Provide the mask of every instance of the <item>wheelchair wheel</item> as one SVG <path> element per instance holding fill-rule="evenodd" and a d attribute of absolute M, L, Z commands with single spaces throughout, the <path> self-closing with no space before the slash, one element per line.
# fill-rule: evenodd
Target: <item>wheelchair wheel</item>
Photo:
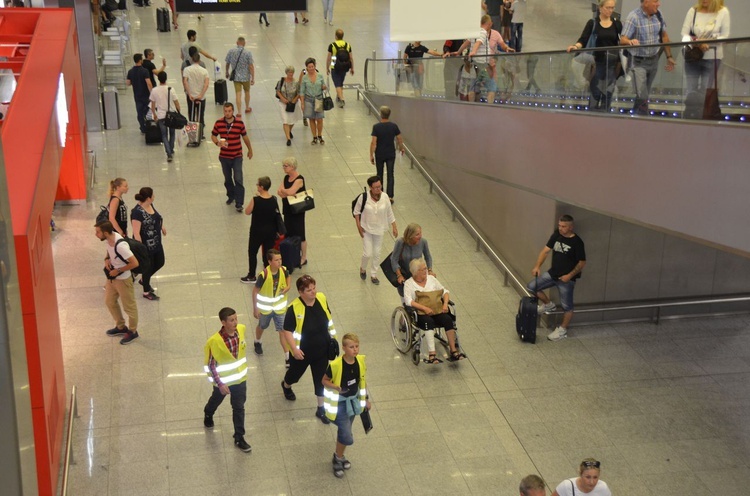
<path fill-rule="evenodd" d="M 420 351 L 419 347 L 416 347 L 412 350 L 411 355 L 411 359 L 414 365 L 418 366 L 421 360 Z"/>
<path fill-rule="evenodd" d="M 407 312 L 404 308 L 399 306 L 394 309 L 391 319 L 391 332 L 394 343 L 399 352 L 406 354 L 412 346 L 413 342 L 412 335 L 412 328 L 411 321 Z"/>

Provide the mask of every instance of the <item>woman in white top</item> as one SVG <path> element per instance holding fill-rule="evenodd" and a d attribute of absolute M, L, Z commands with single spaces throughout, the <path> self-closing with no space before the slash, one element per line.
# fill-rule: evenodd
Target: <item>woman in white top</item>
<path fill-rule="evenodd" d="M 552 496 L 574 496 L 578 495 L 601 496 L 611 496 L 611 492 L 605 482 L 599 479 L 601 463 L 593 458 L 587 458 L 582 461 L 579 467 L 579 477 L 564 480 L 560 483 L 552 494 Z"/>
<path fill-rule="evenodd" d="M 450 351 L 449 361 L 456 361 L 467 357 L 456 346 L 455 327 L 453 320 L 448 311 L 449 292 L 434 276 L 429 274 L 426 262 L 421 258 L 410 260 L 409 269 L 412 275 L 404 284 L 404 303 L 417 310 L 417 324 L 419 328 L 425 330 L 424 336 L 429 357 L 423 361 L 429 364 L 437 364 L 442 362 L 436 355 L 434 339 L 434 329 L 441 326 L 446 330 Z M 439 312 L 429 306 L 417 302 L 418 293 L 426 293 L 436 291 L 442 292 L 440 298 L 442 305 Z"/>
<path fill-rule="evenodd" d="M 380 282 L 377 276 L 380 258 L 380 252 L 384 233 L 390 224 L 394 238 L 398 238 L 398 231 L 390 200 L 387 194 L 382 191 L 382 179 L 376 175 L 367 179 L 369 190 L 364 202 L 361 194 L 355 203 L 353 214 L 359 233 L 363 240 L 363 253 L 360 268 L 360 276 L 362 280 L 366 279 L 367 266 L 371 264 L 371 282 L 377 286 Z"/>
<path fill-rule="evenodd" d="M 716 40 L 730 38 L 730 16 L 729 11 L 724 5 L 724 0 L 700 0 L 687 11 L 681 32 L 683 42 Z M 685 69 L 688 93 L 695 91 L 703 91 L 714 86 L 714 70 L 718 71 L 720 62 L 723 57 L 723 44 L 717 44 L 699 43 L 698 45 L 703 55 L 699 60 L 685 61 Z"/>

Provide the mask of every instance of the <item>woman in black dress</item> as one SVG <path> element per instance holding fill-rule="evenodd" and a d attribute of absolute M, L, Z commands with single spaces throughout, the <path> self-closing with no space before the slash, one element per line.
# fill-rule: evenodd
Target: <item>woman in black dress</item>
<path fill-rule="evenodd" d="M 277 217 L 279 210 L 277 199 L 267 191 L 271 188 L 271 181 L 268 176 L 258 177 L 257 188 L 258 194 L 252 198 L 245 210 L 245 215 L 252 215 L 251 223 L 249 232 L 248 253 L 249 270 L 247 276 L 241 278 L 241 282 L 248 284 L 256 282 L 257 255 L 258 250 L 262 248 L 262 256 L 265 266 L 269 265 L 265 253 L 272 248 L 277 236 Z"/>
<path fill-rule="evenodd" d="M 154 293 L 155 289 L 150 284 L 151 277 L 164 266 L 165 258 L 162 240 L 162 236 L 166 236 L 167 232 L 163 225 L 163 218 L 153 206 L 154 195 L 152 187 L 143 187 L 135 197 L 138 203 L 131 211 L 131 220 L 133 227 L 133 238 L 145 245 L 148 250 L 151 262 L 149 272 L 144 271 L 140 282 L 143 286 L 143 297 L 149 300 L 159 300 L 158 296 Z"/>
<path fill-rule="evenodd" d="M 292 196 L 302 191 L 306 191 L 304 178 L 297 170 L 297 160 L 293 157 L 288 157 L 281 162 L 285 174 L 283 182 L 276 193 L 282 198 L 284 221 L 287 231 L 287 237 L 295 236 L 299 236 L 301 240 L 301 266 L 307 265 L 307 244 L 305 234 L 305 213 L 295 214 L 291 213 L 287 197 Z"/>

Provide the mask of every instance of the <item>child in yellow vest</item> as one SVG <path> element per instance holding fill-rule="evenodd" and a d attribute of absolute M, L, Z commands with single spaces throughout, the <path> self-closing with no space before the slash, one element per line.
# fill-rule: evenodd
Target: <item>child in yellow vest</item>
<path fill-rule="evenodd" d="M 348 333 L 342 339 L 343 354 L 330 363 L 322 380 L 325 390 L 325 408 L 327 417 L 338 426 L 337 442 L 332 462 L 334 475 L 338 478 L 343 478 L 345 470 L 351 469 L 351 463 L 344 457 L 345 448 L 353 444 L 352 425 L 356 416 L 362 413 L 363 409 L 370 410 L 371 406 L 366 390 L 366 374 L 365 355 L 359 355 L 359 339 L 356 334 Z"/>

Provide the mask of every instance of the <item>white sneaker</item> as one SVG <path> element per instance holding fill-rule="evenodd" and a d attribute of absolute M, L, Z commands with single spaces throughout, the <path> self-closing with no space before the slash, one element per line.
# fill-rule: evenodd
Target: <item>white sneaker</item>
<path fill-rule="evenodd" d="M 537 308 L 539 314 L 546 313 L 553 311 L 556 307 L 555 303 L 554 302 L 550 302 L 546 304 L 542 303 L 539 303 Z"/>
<path fill-rule="evenodd" d="M 563 339 L 567 337 L 567 329 L 559 326 L 547 336 L 547 339 L 551 341 L 558 341 Z"/>

